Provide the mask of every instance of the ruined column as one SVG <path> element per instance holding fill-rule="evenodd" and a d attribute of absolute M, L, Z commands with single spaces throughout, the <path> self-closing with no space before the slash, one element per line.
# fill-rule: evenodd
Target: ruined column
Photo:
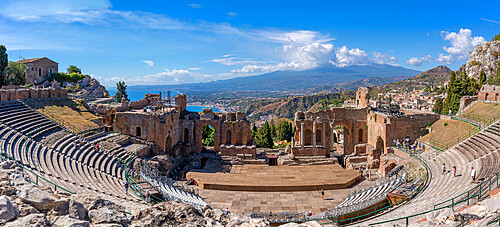
<path fill-rule="evenodd" d="M 313 125 L 313 147 L 315 150 L 316 146 L 316 126 L 317 122 L 318 121 L 314 120 Z"/>
<path fill-rule="evenodd" d="M 330 124 L 330 129 L 331 133 L 330 138 L 330 144 L 329 148 L 331 152 L 333 149 L 334 140 L 333 142 L 334 130 L 334 126 L 333 122 L 331 123 Z"/>
<path fill-rule="evenodd" d="M 301 148 L 304 148 L 304 124 L 302 121 L 301 126 L 300 137 L 301 135 L 300 142 Z"/>
<path fill-rule="evenodd" d="M 323 125 L 322 136 L 322 144 L 323 148 L 326 148 L 326 123 L 324 120 L 322 124 Z"/>

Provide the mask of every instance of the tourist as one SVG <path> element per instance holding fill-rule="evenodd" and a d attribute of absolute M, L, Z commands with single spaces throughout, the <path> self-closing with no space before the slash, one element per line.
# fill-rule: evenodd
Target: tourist
<path fill-rule="evenodd" d="M 321 196 L 322 200 L 324 200 L 324 196 L 325 194 L 324 189 L 321 189 Z"/>
<path fill-rule="evenodd" d="M 471 166 L 471 174 L 472 182 L 470 183 L 474 184 L 476 180 L 476 171 L 473 166 L 472 168 Z"/>
<path fill-rule="evenodd" d="M 442 168 L 442 174 L 443 176 L 446 172 L 446 168 L 445 163 L 443 163 Z"/>
<path fill-rule="evenodd" d="M 456 177 L 456 166 L 453 166 L 452 169 L 453 173 L 453 177 Z"/>
<path fill-rule="evenodd" d="M 127 183 L 126 181 L 124 185 L 126 194 L 128 195 L 128 191 L 129 187 L 128 181 Z"/>
<path fill-rule="evenodd" d="M 225 214 L 228 215 L 230 214 L 230 212 L 228 208 L 225 209 Z"/>
<path fill-rule="evenodd" d="M 75 148 L 79 148 L 78 147 L 77 143 L 73 141 L 72 143 Z"/>
<path fill-rule="evenodd" d="M 148 204 L 151 203 L 151 195 L 149 191 L 147 191 L 146 196 L 146 201 Z"/>

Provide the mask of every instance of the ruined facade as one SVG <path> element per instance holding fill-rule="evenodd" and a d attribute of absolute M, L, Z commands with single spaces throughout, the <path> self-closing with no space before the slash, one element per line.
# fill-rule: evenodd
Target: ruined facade
<path fill-rule="evenodd" d="M 146 95 L 145 99 L 140 101 L 129 104 L 128 107 L 135 107 L 128 110 L 115 113 L 116 119 L 114 126 L 114 131 L 154 142 L 165 151 L 173 155 L 177 155 L 195 152 L 200 152 L 203 150 L 202 139 L 202 125 L 209 125 L 215 130 L 214 139 L 214 151 L 219 152 L 223 155 L 250 154 L 255 157 L 256 149 L 251 134 L 251 125 L 244 113 L 215 113 L 210 109 L 204 109 L 202 113 L 192 112 L 186 110 L 186 97 L 183 93 L 175 97 L 175 105 L 166 105 L 154 108 L 150 105 L 158 97 L 151 95 Z"/>
<path fill-rule="evenodd" d="M 355 169 L 357 163 L 368 165 L 372 168 L 378 168 L 381 155 L 386 154 L 389 146 L 393 146 L 393 140 L 409 137 L 414 140 L 427 133 L 425 128 L 427 124 L 431 124 L 439 120 L 440 116 L 436 114 L 423 112 L 404 113 L 387 109 L 383 109 L 373 108 L 369 106 L 369 92 L 367 88 L 360 88 L 356 94 L 356 104 L 357 108 L 340 108 L 336 107 L 331 109 L 314 112 L 296 112 L 295 117 L 296 130 L 292 143 L 292 154 L 299 156 L 321 156 L 333 151 L 345 156 L 345 161 Z M 343 139 L 342 143 L 334 143 L 334 135 L 338 130 L 342 131 Z"/>
<path fill-rule="evenodd" d="M 18 61 L 18 63 L 22 63 L 29 67 L 28 68 L 25 74 L 26 76 L 26 84 L 34 84 L 35 80 L 38 85 L 46 81 L 50 77 L 51 73 L 58 73 L 58 63 L 49 59 L 45 57 L 41 57 L 43 58 L 25 59 Z"/>
<path fill-rule="evenodd" d="M 63 97 L 67 97 L 67 90 L 60 88 L 34 88 L 36 87 L 26 88 L 21 87 L 13 88 L 9 88 L 8 86 L 4 86 L 0 91 L 0 101 L 5 102 L 3 101 L 21 100 L 28 99 L 51 98 Z"/>
<path fill-rule="evenodd" d="M 490 85 L 483 85 L 479 92 L 478 93 L 478 98 L 479 100 L 492 101 L 500 101 L 500 86 Z"/>

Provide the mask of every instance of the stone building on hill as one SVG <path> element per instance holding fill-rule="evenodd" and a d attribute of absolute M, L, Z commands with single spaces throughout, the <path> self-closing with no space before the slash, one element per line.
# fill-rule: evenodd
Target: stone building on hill
<path fill-rule="evenodd" d="M 52 72 L 53 73 L 58 73 L 58 63 L 46 57 L 41 58 L 25 59 L 18 61 L 18 63 L 22 63 L 29 67 L 26 72 L 26 84 L 34 84 L 35 80 L 38 85 L 48 80 Z"/>
<path fill-rule="evenodd" d="M 202 139 L 202 125 L 210 125 L 215 130 L 214 139 L 214 151 L 219 152 L 224 156 L 236 156 L 237 154 L 255 157 L 256 153 L 256 149 L 251 134 L 251 124 L 246 118 L 245 114 L 241 112 L 233 113 L 215 113 L 210 109 L 204 109 L 202 113 L 195 112 L 191 112 L 186 109 L 186 95 L 182 94 L 175 96 L 175 104 L 165 104 L 159 95 L 146 94 L 145 98 L 139 101 L 130 103 L 123 103 L 124 109 L 115 113 L 116 120 L 113 127 L 114 131 L 124 134 L 151 141 L 158 145 L 161 149 L 168 153 L 176 156 L 194 152 L 200 152 L 203 150 Z"/>

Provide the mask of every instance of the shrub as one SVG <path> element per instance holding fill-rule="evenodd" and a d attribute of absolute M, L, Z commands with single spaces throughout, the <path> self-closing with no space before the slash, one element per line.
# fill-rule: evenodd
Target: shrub
<path fill-rule="evenodd" d="M 78 84 L 76 84 L 74 88 L 75 91 L 80 91 L 81 89 L 80 85 Z"/>
<path fill-rule="evenodd" d="M 49 81 L 50 82 L 54 80 L 55 80 L 60 83 L 67 82 L 71 82 L 76 83 L 81 80 L 85 78 L 85 75 L 80 74 L 76 73 L 67 74 L 65 73 L 52 73 L 50 78 Z"/>
<path fill-rule="evenodd" d="M 444 122 L 444 126 L 447 126 L 449 124 L 446 122 Z"/>
<path fill-rule="evenodd" d="M 495 35 L 495 37 L 491 40 L 496 41 L 500 41 L 500 34 L 499 34 Z"/>
<path fill-rule="evenodd" d="M 72 90 L 72 89 L 71 85 L 68 84 L 65 89 L 66 89 L 67 92 L 71 92 Z"/>

